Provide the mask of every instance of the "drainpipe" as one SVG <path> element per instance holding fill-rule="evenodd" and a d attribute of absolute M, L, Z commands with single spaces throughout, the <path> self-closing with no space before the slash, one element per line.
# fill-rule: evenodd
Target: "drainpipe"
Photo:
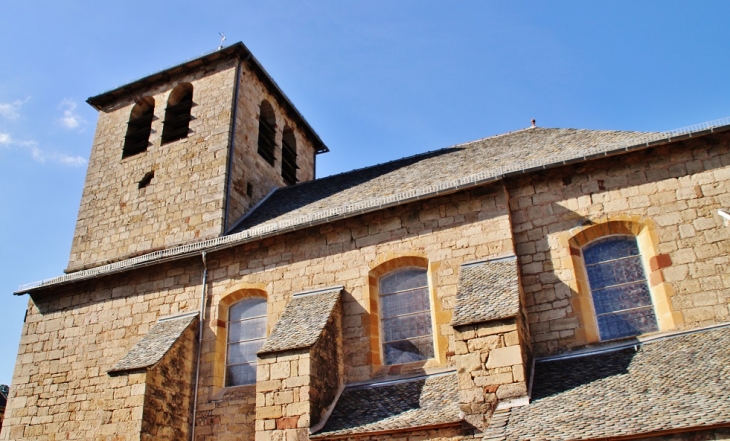
<path fill-rule="evenodd" d="M 206 295 L 207 275 L 207 269 L 206 252 L 202 251 L 203 272 L 201 294 L 201 298 L 199 319 L 198 343 L 196 372 L 194 386 L 194 397 L 192 421 L 191 437 L 190 439 L 194 441 L 195 437 L 196 419 L 197 411 L 198 393 L 201 359 L 204 324 Z"/>

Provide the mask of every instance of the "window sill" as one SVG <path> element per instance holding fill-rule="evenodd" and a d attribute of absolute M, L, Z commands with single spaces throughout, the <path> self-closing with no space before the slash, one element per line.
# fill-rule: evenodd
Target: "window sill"
<path fill-rule="evenodd" d="M 373 379 L 418 375 L 430 374 L 451 368 L 439 364 L 438 360 L 434 358 L 401 364 L 373 366 Z"/>
<path fill-rule="evenodd" d="M 234 399 L 239 398 L 247 398 L 251 396 L 255 396 L 256 386 L 257 384 L 254 383 L 250 384 L 224 387 L 220 388 L 217 392 L 213 393 L 211 397 L 211 401 L 218 401 Z"/>

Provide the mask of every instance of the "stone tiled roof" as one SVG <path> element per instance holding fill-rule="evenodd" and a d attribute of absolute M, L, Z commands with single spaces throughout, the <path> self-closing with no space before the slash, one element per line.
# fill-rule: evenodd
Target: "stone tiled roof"
<path fill-rule="evenodd" d="M 195 321 L 198 316 L 194 314 L 158 321 L 137 344 L 135 344 L 123 358 L 115 364 L 110 373 L 142 369 L 151 367 L 158 363 L 188 327 Z"/>
<path fill-rule="evenodd" d="M 293 296 L 291 300 L 286 307 L 267 340 L 257 354 L 261 354 L 310 347 L 315 344 L 322 332 L 333 310 L 339 299 L 342 288 L 338 287 L 329 290 Z"/>
<path fill-rule="evenodd" d="M 458 386 L 457 373 L 448 373 L 410 379 L 401 381 L 350 387 L 344 389 L 331 414 L 321 431 L 312 436 L 312 438 L 328 438 L 356 434 L 372 433 L 441 425 L 460 422 L 458 403 Z"/>
<path fill-rule="evenodd" d="M 532 402 L 528 406 L 512 408 L 502 438 L 507 441 L 522 440 L 564 440 L 608 438 L 705 427 L 730 423 L 730 327 L 722 327 L 645 343 L 640 346 L 568 359 L 538 362 L 535 368 Z M 491 439 L 500 439 L 490 431 Z"/>
<path fill-rule="evenodd" d="M 256 226 L 277 222 L 283 222 L 326 209 L 389 196 L 399 193 L 445 183 L 479 173 L 496 177 L 507 171 L 515 171 L 583 157 L 598 152 L 604 152 L 645 140 L 649 134 L 640 132 L 539 128 L 531 128 L 480 140 L 371 167 L 356 170 L 279 189 L 249 215 L 230 234 Z"/>
<path fill-rule="evenodd" d="M 451 325 L 457 326 L 507 318 L 516 316 L 519 310 L 519 294 L 518 271 L 516 256 L 506 258 L 470 264 L 462 265 Z"/>

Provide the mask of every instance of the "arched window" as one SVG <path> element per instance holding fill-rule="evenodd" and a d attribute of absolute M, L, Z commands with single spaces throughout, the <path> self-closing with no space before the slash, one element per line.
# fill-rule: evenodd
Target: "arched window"
<path fill-rule="evenodd" d="M 276 124 L 274 112 L 272 107 L 267 100 L 263 100 L 260 106 L 259 128 L 258 147 L 258 154 L 264 158 L 269 164 L 273 165 L 275 161 L 275 134 Z"/>
<path fill-rule="evenodd" d="M 427 273 L 426 269 L 420 268 L 405 268 L 390 273 L 380 278 L 379 282 L 381 327 L 381 339 L 385 365 L 399 364 L 428 359 L 434 357 L 434 348 Z"/>
<path fill-rule="evenodd" d="M 599 334 L 602 341 L 637 335 L 658 330 L 655 311 L 636 239 L 632 236 L 609 236 L 593 242 L 583 248 L 583 257 L 588 277 Z"/>
<path fill-rule="evenodd" d="M 296 171 L 298 168 L 296 162 L 297 155 L 296 150 L 296 140 L 293 131 L 288 127 L 284 128 L 282 142 L 282 167 L 281 171 L 283 179 L 288 185 L 292 185 L 297 182 Z"/>
<path fill-rule="evenodd" d="M 231 305 L 229 311 L 226 368 L 225 383 L 226 387 L 248 384 L 256 383 L 256 353 L 263 345 L 266 335 L 266 298 L 249 298 Z"/>
<path fill-rule="evenodd" d="M 136 104 L 133 107 L 131 112 L 125 137 L 122 158 L 125 158 L 146 151 L 149 143 L 149 139 L 151 131 L 151 126 L 154 115 L 155 100 L 151 97 L 147 96 L 136 100 Z"/>
<path fill-rule="evenodd" d="M 175 87 L 171 92 L 169 96 L 163 126 L 162 139 L 161 143 L 164 144 L 176 141 L 187 137 L 191 118 L 191 110 L 193 103 L 193 86 L 189 83 L 182 83 Z"/>

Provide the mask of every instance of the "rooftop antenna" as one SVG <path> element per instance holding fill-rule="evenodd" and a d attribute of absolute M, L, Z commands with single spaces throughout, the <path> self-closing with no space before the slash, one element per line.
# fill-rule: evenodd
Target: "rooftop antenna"
<path fill-rule="evenodd" d="M 221 50 L 223 47 L 223 43 L 226 39 L 226 38 L 224 34 L 225 33 L 219 32 L 219 34 L 221 37 L 220 44 L 217 50 Z"/>

